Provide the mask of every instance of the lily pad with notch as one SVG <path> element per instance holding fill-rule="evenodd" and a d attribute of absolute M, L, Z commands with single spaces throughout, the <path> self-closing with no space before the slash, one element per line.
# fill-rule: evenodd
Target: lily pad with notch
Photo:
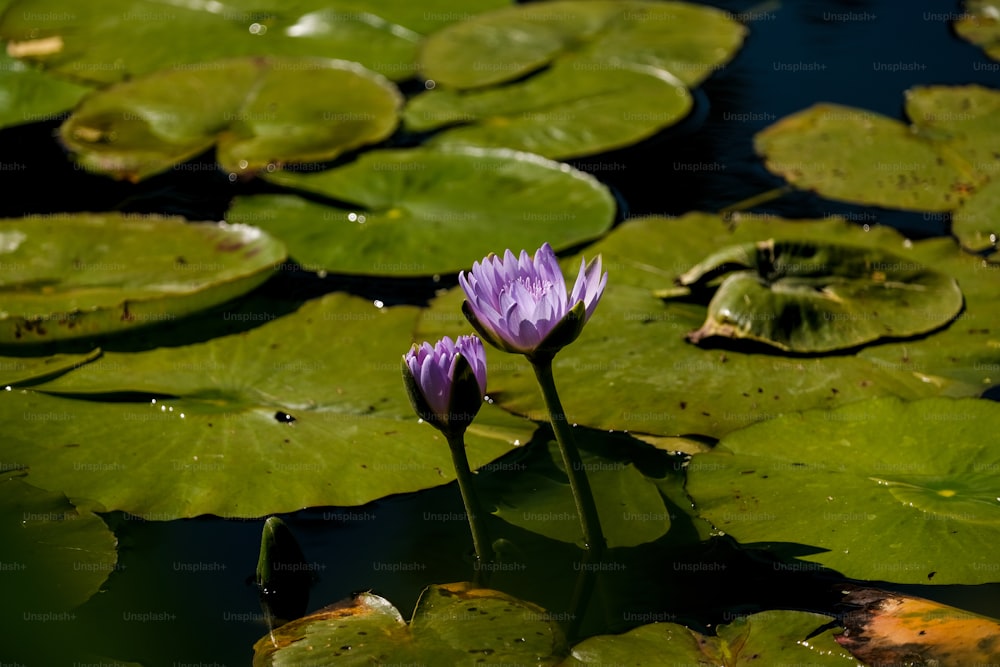
<path fill-rule="evenodd" d="M 703 325 L 687 335 L 695 343 L 714 337 L 754 340 L 784 351 L 800 353 L 828 352 L 851 348 L 883 338 L 904 338 L 923 334 L 942 325 L 960 312 L 964 300 L 955 279 L 882 249 L 810 241 L 773 239 L 727 247 L 710 256 L 676 279 L 680 286 L 696 289 L 718 284 Z M 937 322 L 919 314 L 930 311 L 941 313 Z"/>

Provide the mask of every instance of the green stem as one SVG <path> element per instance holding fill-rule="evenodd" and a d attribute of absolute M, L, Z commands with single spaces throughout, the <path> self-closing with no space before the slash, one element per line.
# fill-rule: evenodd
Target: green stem
<path fill-rule="evenodd" d="M 471 530 L 477 561 L 475 571 L 475 579 L 478 584 L 485 569 L 483 564 L 491 564 L 494 560 L 492 545 L 485 527 L 485 515 L 482 511 L 472 480 L 472 473 L 468 463 L 463 435 L 448 436 L 448 441 L 459 486 Z"/>
<path fill-rule="evenodd" d="M 596 506 L 587 475 L 556 389 L 552 372 L 552 357 L 539 358 L 530 358 L 547 407 L 553 429 L 561 454 L 580 519 L 585 545 L 594 561 L 599 561 L 605 547 L 605 539 L 602 531 Z"/>

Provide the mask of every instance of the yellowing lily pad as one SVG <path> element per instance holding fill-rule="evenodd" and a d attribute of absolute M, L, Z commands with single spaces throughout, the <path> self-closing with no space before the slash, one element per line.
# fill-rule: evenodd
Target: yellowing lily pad
<path fill-rule="evenodd" d="M 885 337 L 900 338 L 918 335 L 937 328 L 957 315 L 963 306 L 962 294 L 955 280 L 929 268 L 880 249 L 855 247 L 839 244 L 772 239 L 723 248 L 678 278 L 678 284 L 695 290 L 727 274 L 711 299 L 705 324 L 688 335 L 692 343 L 717 336 L 758 341 L 790 352 L 824 352 L 853 347 Z M 931 311 L 941 314 L 937 322 L 920 314 Z"/>
<path fill-rule="evenodd" d="M 285 625 L 259 640 L 254 647 L 254 667 L 274 667 L 315 662 L 322 664 L 420 664 L 432 665 L 479 664 L 486 665 L 509 664 L 554 665 L 565 652 L 565 643 L 557 623 L 549 619 L 544 609 L 495 590 L 475 588 L 468 584 L 432 585 L 422 592 L 409 624 L 404 621 L 399 611 L 382 597 L 366 592 Z"/>
<path fill-rule="evenodd" d="M 99 502 L 107 510 L 121 510 L 157 521 L 208 514 L 251 517 L 325 505 L 357 506 L 381 497 L 441 485 L 455 479 L 448 446 L 438 431 L 416 419 L 408 402 L 400 374 L 401 355 L 408 348 L 418 309 L 409 307 L 379 309 L 363 299 L 335 293 L 306 304 L 292 314 L 276 318 L 272 312 L 240 313 L 265 323 L 252 330 L 196 344 L 132 353 L 106 353 L 99 359 L 36 388 L 49 392 L 0 391 L 0 417 L 19 425 L 5 442 L 12 457 L 28 466 L 30 483 Z M 467 433 L 468 456 L 475 469 L 531 439 L 535 424 L 485 405 Z M 132 402 L 103 402 L 107 395 L 132 395 Z"/>
<path fill-rule="evenodd" d="M 330 160 L 343 152 L 382 140 L 395 130 L 401 97 L 396 87 L 382 76 L 346 61 L 299 58 L 244 58 L 205 63 L 193 68 L 166 70 L 97 91 L 84 100 L 60 129 L 61 138 L 86 169 L 136 181 L 163 171 L 216 145 L 220 168 L 236 173 L 258 170 L 272 163 Z"/>
<path fill-rule="evenodd" d="M 529 154 L 500 149 L 459 148 L 448 150 L 421 149 L 370 151 L 346 166 L 317 173 L 278 172 L 267 176 L 270 181 L 356 206 L 318 204 L 290 195 L 261 195 L 237 199 L 226 218 L 232 222 L 252 221 L 288 243 L 292 256 L 306 268 L 364 275 L 418 276 L 454 272 L 469 267 L 471 257 L 485 254 L 502 242 L 537 247 L 546 241 L 560 249 L 594 238 L 609 229 L 615 216 L 615 202 L 607 188 L 591 176 L 567 166 Z"/>
<path fill-rule="evenodd" d="M 817 410 L 787 415 L 728 434 L 713 452 L 694 455 L 686 484 L 699 514 L 747 547 L 765 550 L 785 559 L 801 558 L 800 568 L 825 566 L 854 579 L 933 584 L 976 584 L 996 581 L 999 564 L 995 547 L 1000 535 L 1000 448 L 992 436 L 1000 426 L 1000 406 L 989 400 L 937 398 L 911 402 L 885 398 L 853 403 L 831 411 Z"/>
<path fill-rule="evenodd" d="M 954 30 L 963 39 L 984 49 L 986 55 L 995 60 L 1000 61 L 1000 3 L 995 0 L 965 0 L 962 15 L 954 24 Z"/>
<path fill-rule="evenodd" d="M 574 646 L 570 656 L 560 667 L 582 667 L 586 665 L 724 665 L 728 667 L 793 664 L 821 667 L 862 667 L 848 652 L 836 645 L 831 629 L 822 629 L 831 622 L 829 617 L 807 612 L 776 610 L 754 614 L 718 627 L 716 636 L 704 635 L 681 625 L 670 623 L 657 623 L 641 626 L 621 635 L 605 635 L 590 638 Z"/>
<path fill-rule="evenodd" d="M 254 227 L 221 223 L 188 223 L 179 218 L 109 214 L 69 214 L 30 218 L 0 220 L 0 288 L 5 294 L 0 310 L 0 343 L 37 343 L 127 330 L 173 320 L 244 294 L 265 281 L 286 255 L 282 244 Z"/>

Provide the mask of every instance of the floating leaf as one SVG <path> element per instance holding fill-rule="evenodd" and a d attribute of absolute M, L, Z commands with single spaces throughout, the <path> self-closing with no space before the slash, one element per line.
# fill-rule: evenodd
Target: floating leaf
<path fill-rule="evenodd" d="M 875 665 L 905 664 L 922 665 L 988 665 L 1000 662 L 1000 622 L 926 599 L 873 589 L 852 589 L 845 598 L 845 604 L 862 607 L 845 615 L 846 632 L 836 637 L 838 642 L 865 663 Z"/>
<path fill-rule="evenodd" d="M 0 386 L 9 386 L 40 381 L 66 372 L 94 360 L 99 357 L 101 353 L 100 349 L 95 349 L 90 352 L 78 354 L 57 354 L 40 357 L 0 357 Z"/>
<path fill-rule="evenodd" d="M 582 464 L 587 474 L 599 512 L 602 528 L 609 547 L 627 547 L 654 541 L 666 534 L 670 526 L 670 516 L 655 482 L 647 478 L 630 462 L 594 455 L 584 449 L 582 453 Z M 508 523 L 557 540 L 572 543 L 581 543 L 580 520 L 556 444 L 549 442 L 547 467 L 534 462 L 530 469 L 511 480 L 504 480 L 504 486 L 488 489 L 482 494 L 485 500 L 497 506 L 495 514 Z"/>
<path fill-rule="evenodd" d="M 286 255 L 283 245 L 254 227 L 221 223 L 188 224 L 182 219 L 147 215 L 137 216 L 110 214 L 70 214 L 0 220 L 0 286 L 5 294 L 0 319 L 0 343 L 36 343 L 132 329 L 182 317 L 239 296 L 264 282 Z"/>
<path fill-rule="evenodd" d="M 343 660 L 353 664 L 463 664 L 472 662 L 484 665 L 507 664 L 553 665 L 565 652 L 565 644 L 557 623 L 549 619 L 542 608 L 495 590 L 473 588 L 468 584 L 448 584 L 426 588 L 421 595 L 409 625 L 404 621 L 399 611 L 383 598 L 366 592 L 288 624 L 259 640 L 255 646 L 254 667 L 273 667 L 311 663 L 332 664 Z"/>
<path fill-rule="evenodd" d="M 758 341 L 791 352 L 824 352 L 853 347 L 885 337 L 905 338 L 936 329 L 959 313 L 963 304 L 961 291 L 953 278 L 883 250 L 836 244 L 771 239 L 721 249 L 678 278 L 679 284 L 694 288 L 701 287 L 727 273 L 708 306 L 708 317 L 700 328 L 688 334 L 692 343 L 716 336 Z M 941 314 L 937 322 L 922 315 L 931 311 Z"/>
<path fill-rule="evenodd" d="M 829 617 L 807 612 L 777 610 L 758 613 L 718 627 L 716 636 L 706 636 L 681 625 L 670 623 L 658 623 L 641 626 L 621 635 L 592 637 L 573 647 L 571 654 L 559 667 L 581 667 L 585 665 L 724 665 L 728 667 L 792 664 L 809 665 L 814 667 L 861 665 L 835 643 L 831 630 L 818 631 L 830 623 Z"/>
<path fill-rule="evenodd" d="M 833 410 L 819 410 L 787 415 L 728 434 L 714 452 L 694 455 L 686 484 L 700 515 L 748 547 L 768 550 L 783 558 L 801 558 L 800 568 L 830 567 L 850 578 L 908 583 L 975 584 L 996 581 L 999 565 L 995 545 L 1000 538 L 1000 449 L 988 435 L 1000 428 L 1000 406 L 989 400 L 935 398 L 912 402 L 885 398 L 853 403 Z"/>
<path fill-rule="evenodd" d="M 19 423 L 6 442 L 11 454 L 29 466 L 31 483 L 99 501 L 108 511 L 118 509 L 159 521 L 203 514 L 252 517 L 323 505 L 354 506 L 391 494 L 410 492 L 446 483 L 454 478 L 448 446 L 436 431 L 413 416 L 400 377 L 400 358 L 410 340 L 418 309 L 407 307 L 378 309 L 365 300 L 336 293 L 308 303 L 292 314 L 275 319 L 271 312 L 239 314 L 267 324 L 244 333 L 216 338 L 204 343 L 135 353 L 107 353 L 100 359 L 39 387 L 46 391 L 74 395 L 77 400 L 24 391 L 0 392 L 0 417 Z M 511 450 L 514 441 L 529 442 L 535 425 L 486 405 L 466 435 L 471 466 L 478 467 Z M 98 402 L 103 395 L 137 393 L 142 402 Z"/>
<path fill-rule="evenodd" d="M 963 13 L 954 24 L 955 32 L 965 40 L 984 49 L 987 55 L 994 60 L 1000 60 L 1000 4 L 995 0 L 965 0 Z"/>
<path fill-rule="evenodd" d="M 370 151 L 349 165 L 328 171 L 308 174 L 281 172 L 267 176 L 273 182 L 357 205 L 350 207 L 321 206 L 293 196 L 262 195 L 238 199 L 226 216 L 232 222 L 251 221 L 286 241 L 294 258 L 307 268 L 345 273 L 414 276 L 454 272 L 471 266 L 471 258 L 484 255 L 501 241 L 536 247 L 545 241 L 560 249 L 595 237 L 608 230 L 614 218 L 615 203 L 607 188 L 585 173 L 533 155 L 505 150 L 466 148 L 452 150 L 425 149 Z"/>
<path fill-rule="evenodd" d="M 434 82 L 434 89 L 412 99 L 403 115 L 408 128 L 418 131 L 446 128 L 430 141 L 435 145 L 505 146 L 558 158 L 595 154 L 633 144 L 681 120 L 693 106 L 687 87 L 696 85 L 731 58 L 742 44 L 745 28 L 718 9 L 678 2 L 624 2 L 563 0 L 522 5 L 486 13 L 431 34 L 421 47 L 421 74 Z"/>
<path fill-rule="evenodd" d="M 981 260 L 961 252 L 950 239 L 908 242 L 890 228 L 872 227 L 870 232 L 836 219 L 806 222 L 736 215 L 730 225 L 716 215 L 693 213 L 677 219 L 649 218 L 627 221 L 581 254 L 588 259 L 600 253 L 610 277 L 603 299 L 578 340 L 555 356 L 554 373 L 567 414 L 572 421 L 595 429 L 628 430 L 631 434 L 720 436 L 732 430 L 788 412 L 816 407 L 832 407 L 874 396 L 891 395 L 914 398 L 938 395 L 976 395 L 1000 377 L 1000 335 L 989 328 L 997 318 L 994 273 L 977 269 Z M 705 349 L 685 341 L 685 335 L 706 320 L 706 307 L 689 301 L 657 299 L 652 293 L 692 268 L 695 261 L 719 248 L 769 238 L 794 238 L 817 243 L 835 243 L 888 251 L 908 262 L 925 264 L 957 278 L 966 297 L 966 310 L 949 326 L 921 340 L 866 348 L 863 353 L 822 358 L 779 358 L 736 350 Z M 506 409 L 541 421 L 547 418 L 530 366 L 518 357 L 493 354 L 488 360 L 491 398 Z M 429 339 L 466 332 L 468 324 L 458 313 L 464 294 L 457 288 L 438 297 L 421 317 L 418 336 Z M 576 272 L 580 265 L 580 255 L 565 259 L 564 272 Z M 920 313 L 940 327 L 949 323 L 939 312 Z M 899 361 L 904 352 L 917 357 L 921 360 L 916 365 Z M 608 396 L 628 396 L 625 402 L 608 400 Z M 491 249 L 502 253 L 503 245 Z"/>
<path fill-rule="evenodd" d="M 1000 208 L 1000 178 L 990 182 L 966 200 L 962 206 L 952 214 L 952 231 L 963 246 L 973 251 L 986 253 L 991 260 L 1000 260 L 1000 251 L 997 244 L 1000 239 L 1000 223 L 996 213 Z"/>
<path fill-rule="evenodd" d="M 865 110 L 823 103 L 784 118 L 757 134 L 754 146 L 772 172 L 779 174 L 796 187 L 813 190 L 823 196 L 848 202 L 909 210 L 940 211 L 953 210 L 1000 169 L 996 156 L 999 146 L 995 130 L 995 118 L 1000 106 L 1000 92 L 979 86 L 918 86 L 906 92 L 906 108 L 913 126 Z"/>
<path fill-rule="evenodd" d="M 3 616 L 5 630 L 10 630 L 9 624 L 36 621 L 68 620 L 73 615 L 64 613 L 82 604 L 99 590 L 117 564 L 116 539 L 101 519 L 84 504 L 74 506 L 61 494 L 41 490 L 24 482 L 22 478 L 6 476 L 0 479 L 0 573 L 3 577 L 5 594 L 18 603 L 12 607 L 6 604 Z M 14 453 L 6 452 L 0 464 L 0 471 L 9 471 L 23 464 Z"/>
<path fill-rule="evenodd" d="M 88 87 L 57 79 L 11 57 L 4 52 L 0 52 L 0 88 L 3 92 L 0 96 L 0 128 L 9 127 L 23 124 L 65 118 L 64 113 L 89 91 Z"/>
<path fill-rule="evenodd" d="M 167 0 L 93 0 L 84 5 L 68 0 L 22 0 L 12 2 L 0 20 L 0 39 L 8 40 L 9 53 L 41 62 L 48 69 L 71 78 L 104 84 L 130 79 L 160 69 L 197 69 L 198 64 L 226 57 L 271 55 L 306 56 L 352 60 L 395 80 L 409 79 L 416 71 L 416 49 L 423 34 L 482 11 L 507 5 L 505 0 L 431 0 L 415 5 L 404 0 L 297 0 L 290 2 L 263 0 L 253 3 L 180 3 Z"/>
<path fill-rule="evenodd" d="M 88 169 L 135 181 L 163 171 L 217 144 L 217 159 L 223 169 L 238 172 L 258 170 L 274 162 L 310 162 L 331 159 L 344 152 L 382 140 L 394 131 L 402 98 L 395 86 L 379 75 L 350 62 L 309 58 L 246 58 L 204 63 L 195 68 L 165 70 L 103 89 L 87 96 L 59 130 L 64 143 L 78 154 L 77 159 Z"/>
<path fill-rule="evenodd" d="M 649 137 L 686 117 L 693 104 L 690 93 L 680 80 L 664 74 L 657 75 L 619 65 L 603 67 L 596 63 L 584 68 L 585 63 L 563 63 L 524 81 L 499 88 L 469 91 L 435 90 L 413 98 L 405 109 L 404 120 L 409 130 L 422 131 L 453 125 L 430 139 L 428 143 L 434 146 L 464 146 L 509 147 L 559 159 L 595 154 L 627 146 Z"/>

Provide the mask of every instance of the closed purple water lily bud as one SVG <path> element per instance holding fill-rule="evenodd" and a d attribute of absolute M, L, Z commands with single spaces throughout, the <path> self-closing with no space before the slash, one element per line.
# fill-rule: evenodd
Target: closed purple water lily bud
<path fill-rule="evenodd" d="M 480 339 L 474 336 L 460 336 L 454 341 L 446 336 L 432 346 L 427 342 L 413 346 L 403 357 L 403 377 L 411 403 L 420 417 L 448 435 L 459 435 L 465 431 L 480 409 L 486 392 L 486 374 L 485 349 Z"/>
<path fill-rule="evenodd" d="M 508 248 L 502 258 L 492 254 L 473 264 L 472 271 L 459 273 L 459 282 L 468 298 L 462 309 L 473 326 L 482 337 L 500 349 L 530 356 L 551 355 L 577 338 L 597 306 L 607 282 L 607 272 L 603 273 L 600 254 L 588 264 L 581 260 L 581 268 L 571 291 L 567 293 L 566 284 L 554 252 L 546 242 L 531 258 L 524 249 L 517 258 Z"/>

